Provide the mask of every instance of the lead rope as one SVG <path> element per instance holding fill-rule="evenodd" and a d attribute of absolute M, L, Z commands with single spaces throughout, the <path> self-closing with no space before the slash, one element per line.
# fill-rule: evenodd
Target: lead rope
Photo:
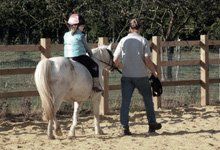
<path fill-rule="evenodd" d="M 112 65 L 109 65 L 111 64 L 106 62 L 100 59 L 98 59 L 98 58 L 93 56 L 93 58 L 94 58 L 99 61 L 105 64 L 106 64 L 106 65 L 111 67 L 110 70 L 115 70 L 119 72 L 121 75 L 122 73 L 121 69 L 120 71 L 119 68 L 113 65 L 113 62 Z M 112 62 L 113 60 L 113 55 L 110 54 L 109 50 L 107 50 L 108 53 L 110 57 L 111 60 L 112 58 Z M 101 53 L 100 51 L 99 53 Z M 108 61 L 110 62 L 110 60 Z"/>

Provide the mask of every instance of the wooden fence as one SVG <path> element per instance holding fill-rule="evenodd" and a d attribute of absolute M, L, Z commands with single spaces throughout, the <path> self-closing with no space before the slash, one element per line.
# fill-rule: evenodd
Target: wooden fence
<path fill-rule="evenodd" d="M 220 78 L 214 78 L 210 79 L 208 69 L 209 64 L 220 64 L 220 58 L 213 59 L 209 59 L 209 45 L 220 45 L 220 40 L 209 40 L 207 35 L 201 35 L 200 40 L 194 41 L 162 41 L 160 37 L 154 35 L 151 42 L 152 54 L 152 59 L 156 67 L 159 74 L 159 78 L 161 78 L 161 67 L 166 66 L 179 66 L 196 65 L 200 66 L 200 80 L 191 80 L 169 81 L 162 81 L 162 86 L 171 86 L 192 85 L 201 85 L 201 106 L 209 105 L 209 85 L 213 83 L 220 83 Z M 200 60 L 166 61 L 161 61 L 161 53 L 162 47 L 173 47 L 176 46 L 196 46 L 200 47 Z M 0 45 L 0 52 L 15 51 L 41 51 L 41 58 L 49 58 L 51 55 L 51 50 L 55 51 L 56 50 L 63 50 L 63 44 L 51 44 L 50 39 L 46 39 L 42 38 L 39 45 Z M 109 111 L 108 99 L 109 97 L 109 90 L 119 90 L 121 85 L 109 85 L 109 73 L 106 71 L 103 72 L 104 80 L 104 92 L 103 96 L 101 100 L 100 110 L 101 114 L 107 114 Z M 25 97 L 38 96 L 38 91 L 17 91 L 15 92 L 8 92 L 0 93 L 0 99 L 14 97 Z M 18 68 L 16 69 L 0 69 L 0 75 L 5 75 L 26 74 L 33 74 L 36 68 Z M 155 97 L 154 100 L 155 108 L 161 107 L 161 97 Z M 105 44 L 109 43 L 107 38 L 99 38 L 98 46 L 99 45 Z M 90 44 L 90 48 L 98 45 L 97 44 Z M 113 45 L 116 47 L 116 44 Z"/>

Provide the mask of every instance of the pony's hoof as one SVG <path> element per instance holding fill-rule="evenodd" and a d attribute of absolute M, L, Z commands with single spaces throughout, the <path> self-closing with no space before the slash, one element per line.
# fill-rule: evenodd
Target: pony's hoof
<path fill-rule="evenodd" d="M 94 134 L 98 135 L 104 135 L 104 132 L 101 130 L 100 130 Z"/>
<path fill-rule="evenodd" d="M 55 136 L 53 135 L 49 135 L 48 138 L 50 140 L 54 140 L 55 138 Z"/>
<path fill-rule="evenodd" d="M 68 135 L 68 139 L 71 140 L 75 139 L 75 136 L 72 136 Z"/>
<path fill-rule="evenodd" d="M 81 135 L 85 135 L 85 131 L 83 129 L 81 133 L 83 134 Z"/>
<path fill-rule="evenodd" d="M 63 134 L 61 130 L 62 129 L 57 129 L 55 132 L 56 135 L 58 136 L 62 136 Z"/>
<path fill-rule="evenodd" d="M 101 130 L 99 134 L 102 135 L 104 135 L 104 132 Z"/>
<path fill-rule="evenodd" d="M 68 134 L 68 139 L 74 139 L 75 138 L 75 134 L 71 132 Z"/>

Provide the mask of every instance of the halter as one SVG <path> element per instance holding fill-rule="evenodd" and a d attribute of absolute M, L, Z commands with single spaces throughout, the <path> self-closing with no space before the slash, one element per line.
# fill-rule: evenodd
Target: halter
<path fill-rule="evenodd" d="M 112 51 L 108 49 L 106 49 L 110 57 L 110 58 L 108 63 L 95 57 L 94 58 L 103 63 L 107 65 L 108 66 L 110 66 L 110 70 L 109 68 L 110 71 L 116 70 L 121 74 L 123 73 L 118 69 L 119 68 L 115 66 L 113 60 L 114 57 Z"/>

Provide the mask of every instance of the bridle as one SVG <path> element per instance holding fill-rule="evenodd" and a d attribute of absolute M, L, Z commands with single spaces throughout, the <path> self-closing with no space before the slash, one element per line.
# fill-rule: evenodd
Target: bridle
<path fill-rule="evenodd" d="M 119 68 L 115 66 L 114 62 L 113 61 L 114 57 L 112 51 L 108 49 L 106 49 L 110 57 L 109 62 L 106 62 L 93 56 L 93 58 L 94 58 L 106 65 L 110 67 L 110 69 L 108 70 L 112 71 L 117 70 L 121 75 L 122 73 L 120 69 L 119 71 Z"/>

